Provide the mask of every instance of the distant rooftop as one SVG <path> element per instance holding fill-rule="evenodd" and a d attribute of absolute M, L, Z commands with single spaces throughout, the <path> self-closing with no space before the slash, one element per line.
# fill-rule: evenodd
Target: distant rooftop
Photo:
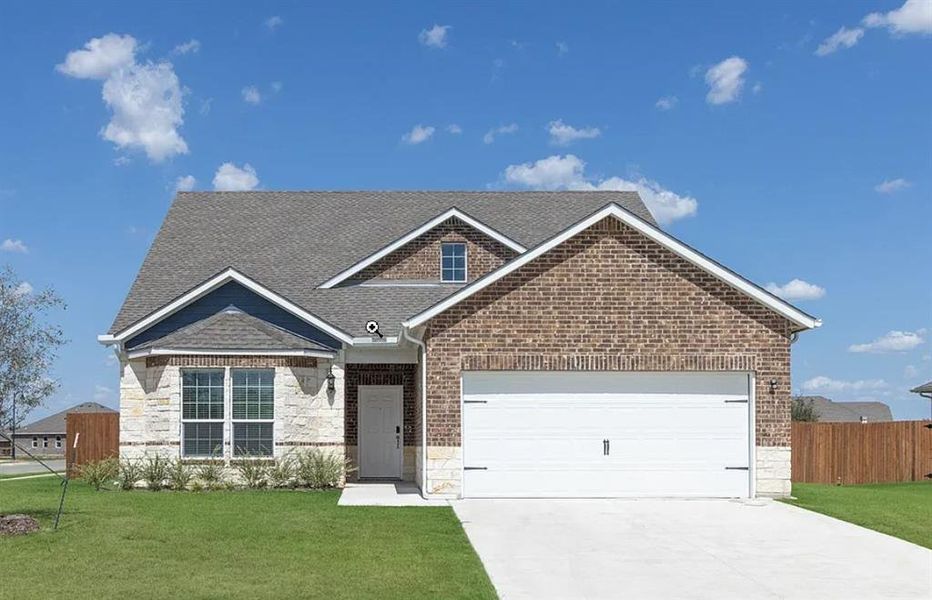
<path fill-rule="evenodd" d="M 817 415 L 819 422 L 860 422 L 864 419 L 868 422 L 881 422 L 893 420 L 889 406 L 881 402 L 836 402 L 822 396 L 798 396 L 794 398 L 807 403 L 811 403 Z"/>
<path fill-rule="evenodd" d="M 118 412 L 118 411 L 95 402 L 87 402 L 76 405 L 54 414 L 19 427 L 15 430 L 17 435 L 24 434 L 64 434 L 66 431 L 66 422 L 65 418 L 68 413 L 88 413 L 111 412 Z"/>

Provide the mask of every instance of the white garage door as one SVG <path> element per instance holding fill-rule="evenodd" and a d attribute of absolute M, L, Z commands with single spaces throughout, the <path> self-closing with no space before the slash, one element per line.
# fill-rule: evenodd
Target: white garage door
<path fill-rule="evenodd" d="M 501 372 L 463 372 L 463 412 L 464 496 L 473 497 L 743 497 L 749 496 L 749 441 L 750 375 L 744 373 Z"/>

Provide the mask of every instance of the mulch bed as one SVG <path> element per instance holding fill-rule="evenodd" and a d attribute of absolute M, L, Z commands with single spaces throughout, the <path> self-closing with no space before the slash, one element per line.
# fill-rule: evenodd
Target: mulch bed
<path fill-rule="evenodd" d="M 23 535 L 35 532 L 39 530 L 39 523 L 33 518 L 24 514 L 14 514 L 10 515 L 0 515 L 0 536 L 6 536 Z"/>

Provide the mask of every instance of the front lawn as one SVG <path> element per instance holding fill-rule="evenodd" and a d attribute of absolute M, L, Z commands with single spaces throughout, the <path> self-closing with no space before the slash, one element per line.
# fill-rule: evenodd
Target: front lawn
<path fill-rule="evenodd" d="M 797 500 L 786 500 L 787 503 L 818 512 L 907 540 L 928 548 L 932 548 L 932 482 L 908 482 L 902 483 L 839 486 L 828 485 L 793 483 L 793 494 Z"/>
<path fill-rule="evenodd" d="M 80 482 L 71 482 L 59 532 L 50 530 L 61 490 L 58 477 L 0 482 L 0 514 L 27 513 L 39 518 L 44 529 L 35 535 L 0 538 L 0 576 L 4 597 L 135 598 L 495 598 L 495 592 L 452 509 L 448 507 L 411 508 L 337 507 L 339 492 L 275 491 L 198 492 L 95 491 Z"/>

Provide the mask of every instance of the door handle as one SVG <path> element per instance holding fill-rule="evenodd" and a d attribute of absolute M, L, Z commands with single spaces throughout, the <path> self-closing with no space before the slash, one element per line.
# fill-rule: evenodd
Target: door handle
<path fill-rule="evenodd" d="M 610 440 L 608 439 L 603 439 L 603 455 L 606 456 L 610 455 Z"/>

